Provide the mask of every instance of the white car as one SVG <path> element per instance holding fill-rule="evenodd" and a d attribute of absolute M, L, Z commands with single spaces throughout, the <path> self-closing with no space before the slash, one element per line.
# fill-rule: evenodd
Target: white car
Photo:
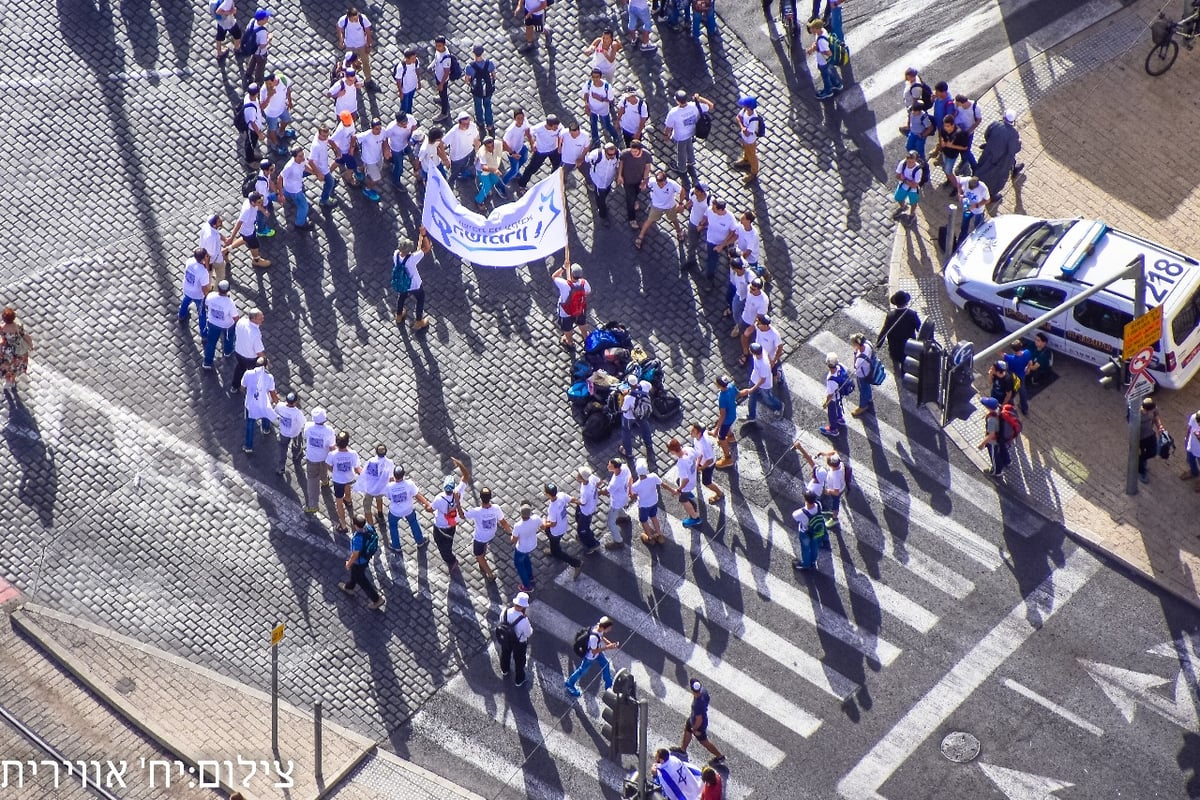
<path fill-rule="evenodd" d="M 944 277 L 948 295 L 986 333 L 998 335 L 1018 328 L 1123 269 L 1139 255 L 1144 255 L 1147 281 L 1146 307 L 1163 306 L 1162 335 L 1155 347 L 1149 371 L 1162 387 L 1178 390 L 1200 369 L 1200 262 L 1176 251 L 1110 227 L 1101 221 L 1077 219 L 1043 219 L 1020 215 L 998 215 L 967 236 L 946 267 Z M 1133 319 L 1134 281 L 1124 278 L 1042 326 L 1051 348 L 1093 364 L 1102 364 L 1121 352 L 1125 325 Z"/>

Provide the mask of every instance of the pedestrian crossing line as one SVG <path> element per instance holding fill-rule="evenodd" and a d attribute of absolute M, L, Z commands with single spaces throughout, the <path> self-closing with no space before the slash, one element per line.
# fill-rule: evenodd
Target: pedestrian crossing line
<path fill-rule="evenodd" d="M 713 682 L 738 688 L 739 695 L 749 704 L 762 709 L 772 709 L 783 726 L 807 739 L 821 726 L 822 720 L 760 683 L 742 670 L 707 652 L 680 633 L 663 625 L 649 610 L 635 606 L 585 574 L 574 580 L 564 571 L 556 582 L 572 594 L 599 609 L 615 620 L 619 620 L 630 630 L 662 650 L 666 657 L 676 661 L 688 669 L 689 673 L 703 675 Z"/>
<path fill-rule="evenodd" d="M 741 753 L 768 769 L 772 769 L 784 759 L 785 753 L 751 730 L 737 722 L 719 709 L 709 708 L 710 732 L 720 737 L 723 744 L 727 742 Z M 659 674 L 651 674 L 641 662 L 631 658 L 629 664 L 621 665 L 613 658 L 613 672 L 622 668 L 628 670 L 637 681 L 639 697 L 645 699 L 654 697 L 683 719 L 690 714 L 693 697 L 688 689 Z M 572 643 L 575 635 L 581 625 L 545 604 L 539 604 L 533 610 L 537 623 L 535 636 L 549 636 L 565 644 Z M 768 709 L 759 709 L 764 715 L 771 716 Z M 493 642 L 492 649 L 497 649 Z"/>

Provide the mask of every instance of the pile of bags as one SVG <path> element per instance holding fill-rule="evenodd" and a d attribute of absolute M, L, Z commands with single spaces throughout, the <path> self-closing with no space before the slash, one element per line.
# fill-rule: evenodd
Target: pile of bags
<path fill-rule="evenodd" d="M 581 424 L 584 440 L 598 443 L 609 438 L 620 423 L 621 408 L 627 395 L 634 396 L 634 416 L 640 419 L 651 418 L 661 421 L 668 421 L 679 416 L 682 410 L 682 400 L 663 386 L 663 364 L 659 359 L 651 357 L 643 347 L 634 344 L 625 326 L 616 322 L 610 322 L 590 333 L 585 339 L 583 356 L 572 365 L 571 382 L 567 395 L 573 406 L 576 419 Z"/>

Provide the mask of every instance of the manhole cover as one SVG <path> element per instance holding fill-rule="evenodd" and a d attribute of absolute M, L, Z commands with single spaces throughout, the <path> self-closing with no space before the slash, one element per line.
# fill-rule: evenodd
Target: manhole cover
<path fill-rule="evenodd" d="M 941 752 L 949 760 L 955 763 L 967 763 L 977 757 L 980 751 L 980 743 L 976 737 L 966 732 L 952 732 L 943 739 L 941 745 Z"/>
<path fill-rule="evenodd" d="M 134 680 L 128 677 L 122 677 L 115 682 L 114 687 L 115 690 L 122 694 L 128 694 L 134 691 L 136 687 L 136 684 Z"/>

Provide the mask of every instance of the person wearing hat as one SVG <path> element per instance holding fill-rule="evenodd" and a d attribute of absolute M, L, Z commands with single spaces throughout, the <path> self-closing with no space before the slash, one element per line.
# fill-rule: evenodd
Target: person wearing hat
<path fill-rule="evenodd" d="M 536 550 L 538 536 L 544 525 L 542 518 L 533 514 L 531 503 L 523 502 L 520 507 L 520 519 L 513 527 L 510 540 L 514 547 L 513 561 L 519 580 L 519 589 L 523 592 L 532 591 L 534 586 L 532 560 L 532 553 Z"/>
<path fill-rule="evenodd" d="M 597 216 L 606 226 L 610 224 L 607 202 L 619 170 L 619 162 L 617 145 L 610 142 L 601 147 L 594 148 L 585 158 L 588 168 L 587 173 L 595 198 Z"/>
<path fill-rule="evenodd" d="M 475 165 L 476 154 L 481 145 L 478 127 L 474 124 L 469 113 L 463 109 L 457 116 L 456 125 L 448 130 L 443 139 L 450 162 L 450 181 L 467 180 L 474 182 L 476 176 Z"/>
<path fill-rule="evenodd" d="M 714 198 L 698 229 L 704 232 L 706 247 L 705 275 L 710 289 L 715 286 L 716 273 L 720 255 L 737 242 L 736 221 L 732 214 L 727 211 L 726 203 L 723 199 Z"/>
<path fill-rule="evenodd" d="M 808 54 L 816 54 L 818 69 L 822 79 L 822 88 L 816 94 L 816 98 L 820 100 L 830 99 L 843 89 L 843 84 L 837 68 L 832 59 L 832 51 L 829 37 L 825 30 L 824 22 L 819 16 L 815 16 L 807 23 L 806 28 L 814 37 L 814 42 L 806 49 Z"/>
<path fill-rule="evenodd" d="M 358 585 L 362 585 L 364 592 L 370 601 L 368 608 L 372 610 L 381 610 L 386 602 L 375 586 L 369 572 L 370 562 L 378 548 L 378 536 L 373 526 L 369 525 L 363 515 L 355 515 L 352 520 L 355 529 L 351 539 L 349 556 L 345 564 L 350 576 L 349 580 L 338 584 L 339 589 L 348 594 L 353 594 Z"/>
<path fill-rule="evenodd" d="M 582 561 L 566 552 L 562 547 L 562 540 L 568 529 L 567 511 L 572 499 L 568 493 L 560 491 L 555 483 L 549 481 L 543 488 L 544 496 L 547 501 L 546 519 L 542 526 L 548 537 L 549 545 L 544 552 L 570 565 L 574 569 L 573 578 L 577 579 L 582 571 Z"/>
<path fill-rule="evenodd" d="M 306 504 L 304 508 L 305 513 L 316 514 L 319 510 L 320 486 L 329 486 L 327 458 L 335 446 L 335 432 L 327 422 L 326 410 L 317 406 L 313 411 L 311 421 L 306 424 L 303 432 L 306 486 Z"/>
<path fill-rule="evenodd" d="M 849 338 L 853 348 L 853 373 L 858 390 L 858 404 L 851 412 L 852 417 L 858 418 L 863 415 L 874 411 L 873 398 L 873 380 L 877 361 L 874 347 L 864 333 L 855 333 Z"/>
<path fill-rule="evenodd" d="M 271 421 L 274 417 L 273 405 L 280 401 L 275 389 L 275 380 L 268 370 L 268 361 L 265 356 L 258 356 L 253 369 L 246 371 L 241 378 L 240 387 L 244 393 L 245 423 L 245 433 L 243 452 L 248 454 L 253 452 L 255 434 L 256 428 L 261 428 L 263 434 L 268 435 L 272 429 Z"/>
<path fill-rule="evenodd" d="M 342 77 L 329 88 L 328 95 L 334 102 L 334 113 L 340 118 L 343 113 L 348 113 L 356 119 L 358 114 L 359 100 L 359 82 L 356 70 L 348 67 Z"/>
<path fill-rule="evenodd" d="M 526 188 L 532 176 L 537 173 L 545 162 L 550 162 L 552 170 L 558 169 L 561 165 L 561 150 L 562 138 L 565 134 L 556 115 L 550 113 L 543 122 L 533 126 L 530 131 L 534 146 L 534 151 L 528 164 L 518 180 L 518 184 L 522 190 Z"/>
<path fill-rule="evenodd" d="M 302 457 L 303 433 L 307 420 L 303 411 L 299 406 L 300 396 L 294 391 L 288 391 L 284 397 L 285 404 L 275 403 L 274 413 L 279 435 L 279 453 L 276 470 L 277 475 L 283 475 L 290 454 L 293 463 L 299 462 Z"/>
<path fill-rule="evenodd" d="M 652 162 L 651 154 L 645 149 L 640 139 L 634 139 L 626 149 L 621 152 L 618 159 L 619 165 L 619 179 L 624 191 L 624 195 L 628 225 L 636 231 L 639 226 L 636 220 L 637 211 L 640 206 L 639 197 L 648 187 Z"/>
<path fill-rule="evenodd" d="M 765 130 L 765 125 L 761 116 L 757 110 L 758 102 L 752 95 L 739 98 L 738 111 L 735 117 L 742 150 L 742 158 L 732 164 L 735 168 L 746 169 L 747 173 L 743 181 L 746 185 L 757 179 L 759 168 L 757 149 L 760 130 Z"/>
<path fill-rule="evenodd" d="M 679 750 L 686 754 L 693 737 L 713 756 L 710 763 L 723 761 L 725 757 L 707 735 L 708 713 L 710 702 L 710 695 L 699 679 L 691 678 L 688 685 L 693 697 L 691 709 L 684 726 L 682 742 Z"/>
<path fill-rule="evenodd" d="M 813 484 L 819 491 L 818 500 L 829 522 L 830 527 L 839 527 L 839 517 L 842 499 L 849 484 L 847 470 L 840 455 L 834 450 L 821 452 L 811 455 L 797 442 L 795 447 L 801 454 L 811 471 Z M 818 465 L 815 459 L 824 459 L 824 465 Z M 830 546 L 827 538 L 822 544 L 826 547 Z"/>
<path fill-rule="evenodd" d="M 631 485 L 631 492 L 637 503 L 639 521 L 642 526 L 641 541 L 647 545 L 666 543 L 661 522 L 658 518 L 659 488 L 662 484 L 661 477 L 649 471 L 649 466 L 644 458 L 638 458 L 635 465 L 636 476 Z"/>
<path fill-rule="evenodd" d="M 630 85 L 624 89 L 623 98 L 617 111 L 617 122 L 621 130 L 625 148 L 629 148 L 634 140 L 641 140 L 649 114 L 645 101 L 638 96 L 637 87 Z"/>
<path fill-rule="evenodd" d="M 991 469 L 987 470 L 987 474 L 993 477 L 1000 477 L 1004 469 L 1011 461 L 1009 450 L 1009 444 L 1002 435 L 1002 422 L 999 410 L 1000 404 L 995 397 L 982 397 L 980 401 L 986 410 L 985 425 L 985 435 L 977 446 L 978 451 L 986 448 L 992 465 Z"/>
<path fill-rule="evenodd" d="M 738 361 L 739 366 L 744 366 L 749 362 L 750 344 L 755 335 L 759 318 L 769 313 L 769 298 L 765 290 L 765 285 L 762 279 L 758 277 L 750 277 L 748 270 L 744 276 L 748 278 L 747 287 L 747 292 L 741 303 L 741 317 L 735 321 L 735 329 L 732 337 L 741 336 L 742 357 Z"/>
<path fill-rule="evenodd" d="M 221 340 L 223 356 L 227 358 L 234 354 L 235 340 L 235 325 L 239 316 L 238 310 L 233 298 L 229 296 L 230 286 L 228 280 L 221 280 L 216 284 L 216 288 L 208 293 L 205 299 L 206 319 L 206 334 L 204 342 L 203 368 L 212 372 L 217 342 Z"/>
<path fill-rule="evenodd" d="M 190 306 L 195 305 L 198 310 L 198 329 L 202 342 L 206 335 L 206 325 L 207 315 L 204 300 L 212 288 L 212 281 L 208 268 L 209 254 L 202 246 L 194 250 L 192 260 L 186 264 L 182 284 L 182 299 L 177 316 L 181 326 L 186 326 L 190 316 Z"/>
<path fill-rule="evenodd" d="M 617 143 L 617 135 L 612 119 L 612 106 L 615 101 L 614 91 L 599 67 L 593 67 L 590 80 L 584 85 L 582 94 L 584 113 L 588 115 L 591 136 L 590 145 L 597 148 L 600 144 L 600 124 L 602 123 L 612 142 Z"/>
<path fill-rule="evenodd" d="M 544 26 L 544 18 L 550 4 L 550 0 L 517 0 L 513 13 L 514 17 L 523 16 L 525 35 L 525 45 L 519 49 L 519 52 L 528 52 L 533 49 L 537 34 L 544 34 L 547 49 L 550 44 L 550 30 Z"/>
<path fill-rule="evenodd" d="M 893 214 L 893 219 L 906 213 L 915 215 L 915 210 L 920 197 L 921 182 L 928 179 L 928 166 L 921 160 L 919 152 L 914 149 L 909 149 L 905 157 L 898 162 L 894 173 L 898 182 L 893 198 L 898 204 Z"/>
<path fill-rule="evenodd" d="M 393 474 L 395 467 L 393 460 L 389 458 L 387 446 L 379 442 L 374 449 L 374 455 L 363 464 L 362 472 L 357 482 L 357 487 L 363 496 L 363 514 L 369 524 L 382 526 L 384 520 L 383 499 L 386 494 L 387 485 Z"/>
<path fill-rule="evenodd" d="M 818 501 L 820 496 L 815 490 L 806 487 L 803 496 L 803 505 L 792 513 L 792 518 L 797 524 L 798 540 L 800 552 L 800 558 L 793 561 L 793 569 L 805 571 L 815 569 L 819 555 L 819 548 L 822 542 L 827 542 L 829 538 L 825 522 L 826 518 Z M 799 441 L 792 446 L 807 457 L 807 453 Z"/>
<path fill-rule="evenodd" d="M 584 465 L 578 468 L 575 476 L 578 483 L 578 496 L 570 498 L 570 502 L 576 506 L 574 514 L 578 539 L 585 549 L 585 554 L 590 555 L 602 548 L 592 529 L 592 519 L 598 507 L 601 481 L 593 472 L 590 466 Z"/>
<path fill-rule="evenodd" d="M 271 9 L 260 8 L 254 12 L 253 22 L 248 25 L 245 36 L 250 36 L 252 30 L 255 48 L 246 65 L 244 76 L 244 81 L 248 84 L 253 83 L 262 86 L 272 35 L 268 28 L 268 21 L 275 15 Z"/>
<path fill-rule="evenodd" d="M 291 158 L 284 166 L 280 172 L 277 183 L 279 193 L 295 206 L 295 229 L 303 231 L 311 231 L 314 227 L 308 222 L 309 206 L 304 189 L 303 181 L 306 174 L 311 174 L 319 178 L 324 178 L 310 159 L 306 159 L 303 148 L 298 146 L 292 149 Z"/>
<path fill-rule="evenodd" d="M 718 419 L 710 430 L 722 452 L 722 457 L 716 461 L 714 468 L 723 469 L 731 467 L 735 462 L 733 446 L 736 442 L 733 432 L 733 426 L 737 419 L 737 403 L 739 396 L 739 389 L 728 375 L 720 375 L 714 381 L 718 396 Z"/>
<path fill-rule="evenodd" d="M 755 422 L 757 417 L 757 406 L 760 401 L 777 414 L 782 416 L 783 404 L 773 393 L 774 376 L 770 363 L 767 359 L 762 346 L 756 342 L 749 345 L 750 374 L 748 387 L 739 391 L 738 398 L 749 398 L 746 422 Z"/>
<path fill-rule="evenodd" d="M 252 163 L 259 161 L 261 156 L 258 150 L 258 145 L 264 138 L 264 131 L 265 121 L 262 110 L 260 86 L 256 83 L 250 83 L 242 100 L 241 114 L 245 131 L 242 137 L 243 153 L 245 161 Z"/>
<path fill-rule="evenodd" d="M 473 553 L 484 579 L 489 582 L 494 582 L 498 579 L 487 559 L 488 544 L 495 538 L 498 530 L 503 530 L 511 536 L 511 527 L 505 518 L 504 513 L 500 506 L 492 503 L 492 490 L 484 486 L 479 492 L 480 506 L 466 509 L 464 516 L 473 522 Z"/>
<path fill-rule="evenodd" d="M 420 67 L 417 50 L 412 47 L 407 47 L 404 51 L 402 60 L 397 63 L 393 71 L 393 75 L 400 100 L 400 111 L 406 114 L 412 114 L 415 98 L 419 84 L 419 75 Z"/>
<path fill-rule="evenodd" d="M 578 332 L 581 338 L 586 339 L 590 331 L 587 319 L 587 308 L 588 298 L 592 290 L 590 284 L 583 276 L 583 268 L 577 264 L 573 265 L 566 259 L 561 266 L 550 276 L 559 294 L 557 309 L 559 328 L 562 333 L 561 344 L 568 349 L 575 349 L 575 333 Z"/>
<path fill-rule="evenodd" d="M 346 184 L 353 188 L 358 187 L 363 175 L 359 170 L 359 163 L 355 154 L 357 150 L 356 135 L 356 130 L 354 126 L 354 115 L 350 112 L 343 112 L 337 115 L 339 123 L 327 140 L 333 149 L 335 161 L 341 169 L 341 177 Z"/>
<path fill-rule="evenodd" d="M 216 0 L 212 7 L 212 12 L 216 19 L 215 54 L 218 61 L 226 56 L 225 40 L 229 40 L 235 53 L 242 36 L 242 32 L 237 20 L 236 13 L 235 0 Z"/>
<path fill-rule="evenodd" d="M 826 396 L 823 402 L 823 407 L 827 412 L 828 425 L 819 429 L 820 433 L 831 438 L 839 436 L 842 428 L 845 424 L 841 388 L 844 383 L 851 379 L 845 367 L 839 363 L 838 355 L 832 351 L 826 354 L 825 363 L 828 370 L 825 381 Z"/>
<path fill-rule="evenodd" d="M 246 246 L 252 256 L 252 266 L 256 268 L 270 267 L 271 261 L 261 256 L 259 238 L 256 232 L 259 218 L 267 213 L 263 195 L 257 191 L 253 191 L 245 198 L 227 245 L 223 248 L 223 260 L 227 260 L 230 252 L 241 246 Z"/>
<path fill-rule="evenodd" d="M 501 675 L 507 677 L 512 669 L 515 673 L 515 686 L 520 687 L 526 683 L 526 665 L 529 640 L 533 632 L 532 627 L 527 615 L 530 602 L 529 594 L 522 590 L 513 599 L 510 606 L 501 613 L 499 623 L 500 628 L 508 627 L 508 632 L 503 634 L 498 633 L 497 637 L 500 641 L 499 663 Z"/>
<path fill-rule="evenodd" d="M 1014 179 L 1024 165 L 1017 165 L 1016 158 L 1022 147 L 1019 133 L 1015 127 L 1016 115 L 1011 109 L 1004 113 L 1002 120 L 991 122 L 985 130 L 983 146 L 974 172 L 987 187 L 991 198 L 990 203 L 994 207 L 1002 201 L 1002 192 L 1010 177 Z"/>
<path fill-rule="evenodd" d="M 605 28 L 601 35 L 584 48 L 584 54 L 590 57 L 589 65 L 592 69 L 599 70 L 606 80 L 611 79 L 615 70 L 615 64 L 617 56 L 623 48 L 622 42 L 616 39 L 613 28 Z"/>
<path fill-rule="evenodd" d="M 648 232 L 662 216 L 666 216 L 673 226 L 677 243 L 683 241 L 683 229 L 679 220 L 679 212 L 683 209 L 685 195 L 682 186 L 676 181 L 669 179 L 665 171 L 658 170 L 648 188 L 650 199 L 650 209 L 634 243 L 637 249 L 641 249 Z"/>
<path fill-rule="evenodd" d="M 388 124 L 384 130 L 392 165 L 391 178 L 394 187 L 406 191 L 401 181 L 405 159 L 412 163 L 414 173 L 420 169 L 414 154 L 413 141 L 413 134 L 417 128 L 416 119 L 410 114 L 400 110 L 395 114 L 395 119 Z"/>
<path fill-rule="evenodd" d="M 434 41 L 434 51 L 430 66 L 437 88 L 439 99 L 440 116 L 434 121 L 445 124 L 450 121 L 450 110 L 449 91 L 451 67 L 455 60 L 448 47 L 445 35 L 438 35 Z"/>
<path fill-rule="evenodd" d="M 690 431 L 692 439 L 692 449 L 696 456 L 696 462 L 700 485 L 712 492 L 704 498 L 709 505 L 719 504 L 724 498 L 724 493 L 714 481 L 714 472 L 716 464 L 715 452 L 712 439 L 708 431 L 698 422 L 693 422 L 690 427 Z"/>
<path fill-rule="evenodd" d="M 290 152 L 286 140 L 295 139 L 297 134 L 286 126 L 292 122 L 291 108 L 292 103 L 291 83 L 287 78 L 274 72 L 266 74 L 262 102 L 262 110 L 267 126 L 267 134 L 270 145 L 276 154 L 283 155 Z"/>
<path fill-rule="evenodd" d="M 991 380 L 990 395 L 1001 405 L 1006 405 L 1012 403 L 1016 389 L 1014 377 L 1008 367 L 1007 362 L 1002 359 L 993 363 L 988 372 L 988 376 Z"/>
<path fill-rule="evenodd" d="M 508 158 L 501 147 L 497 147 L 495 137 L 489 134 L 485 136 L 476 154 L 476 168 L 478 172 L 479 190 L 474 198 L 476 205 L 481 205 L 495 192 L 502 197 L 506 194 L 502 181 L 503 175 L 508 167 Z"/>
<path fill-rule="evenodd" d="M 1180 480 L 1193 480 L 1200 477 L 1200 410 L 1187 417 L 1184 450 L 1188 469 L 1180 475 Z M 1200 492 L 1200 482 L 1194 491 Z"/>
<path fill-rule="evenodd" d="M 415 510 L 415 504 L 420 503 L 428 514 L 433 512 L 433 506 L 418 489 L 415 483 L 407 477 L 405 467 L 395 465 L 385 491 L 389 501 L 388 522 L 390 541 L 390 549 L 393 554 L 401 554 L 401 544 L 399 536 L 399 524 L 402 519 L 407 522 L 417 547 L 424 548 L 428 543 L 428 539 L 422 533 Z"/>
<path fill-rule="evenodd" d="M 1015 392 L 1021 415 L 1027 415 L 1029 409 L 1028 398 L 1029 383 L 1028 379 L 1029 369 L 1034 357 L 1023 341 L 1015 338 L 1009 345 L 1010 352 L 1004 354 L 1003 359 L 1008 367 L 1008 371 L 1013 377 L 1015 388 Z"/>
<path fill-rule="evenodd" d="M 371 78 L 370 53 L 373 43 L 373 27 L 368 18 L 352 5 L 337 22 L 338 45 L 340 50 L 352 52 L 361 63 L 362 73 L 366 88 L 374 93 L 378 88 Z"/>
<path fill-rule="evenodd" d="M 582 694 L 578 687 L 578 683 L 596 664 L 600 666 L 605 689 L 612 689 L 613 679 L 611 666 L 604 652 L 620 647 L 620 642 L 608 640 L 607 636 L 615 623 L 609 616 L 603 616 L 589 630 L 586 649 L 580 665 L 564 682 L 564 688 L 571 697 L 578 697 Z"/>
<path fill-rule="evenodd" d="M 637 402 L 642 395 L 649 395 L 653 385 L 646 381 L 635 383 L 620 383 L 617 390 L 620 396 L 621 430 L 622 443 L 619 452 L 628 459 L 633 459 L 633 434 L 636 428 L 640 433 L 647 453 L 653 453 L 652 434 L 648 416 L 639 419 L 636 412 Z"/>
<path fill-rule="evenodd" d="M 1164 430 L 1155 400 L 1151 397 L 1144 397 L 1141 403 L 1139 421 L 1139 443 L 1138 466 L 1139 480 L 1145 484 L 1149 484 L 1148 463 L 1159 455 L 1159 438 Z"/>
<path fill-rule="evenodd" d="M 425 299 L 422 277 L 419 271 L 419 265 L 432 250 L 432 243 L 423 225 L 419 230 L 418 240 L 415 247 L 410 239 L 402 237 L 393 256 L 393 266 L 392 287 L 398 294 L 395 319 L 398 325 L 403 323 L 407 315 L 406 301 L 411 296 L 415 301 L 415 317 L 412 330 L 422 330 L 430 324 L 424 313 Z"/>
<path fill-rule="evenodd" d="M 492 102 L 495 86 L 496 66 L 492 60 L 484 58 L 484 47 L 477 43 L 473 48 L 474 59 L 463 71 L 463 81 L 469 85 L 473 100 L 476 121 L 481 129 L 486 129 L 489 134 L 495 135 Z"/>
<path fill-rule="evenodd" d="M 876 349 L 882 348 L 885 339 L 893 368 L 893 374 L 898 386 L 902 387 L 902 365 L 905 357 L 904 346 L 908 340 L 916 338 L 922 323 L 917 312 L 909 307 L 911 295 L 902 289 L 891 295 L 890 302 L 893 307 L 886 315 L 876 340 Z"/>
<path fill-rule="evenodd" d="M 699 180 L 695 167 L 695 155 L 694 146 L 696 129 L 701 113 L 711 114 L 715 104 L 697 93 L 690 95 L 685 91 L 679 89 L 675 94 L 675 106 L 666 114 L 664 135 L 675 144 L 676 152 L 676 163 L 673 170 L 686 180 L 689 175 L 692 182 Z"/>
<path fill-rule="evenodd" d="M 198 246 L 206 252 L 207 258 L 205 263 L 213 282 L 223 280 L 226 276 L 225 252 L 224 247 L 231 241 L 221 234 L 224 220 L 220 213 L 212 213 L 199 227 Z"/>
<path fill-rule="evenodd" d="M 361 159 L 365 182 L 362 190 L 365 197 L 374 202 L 378 202 L 381 197 L 378 190 L 382 180 L 382 162 L 391 156 L 387 140 L 383 132 L 382 120 L 378 117 L 371 118 L 369 129 L 355 132 L 355 139 Z"/>

